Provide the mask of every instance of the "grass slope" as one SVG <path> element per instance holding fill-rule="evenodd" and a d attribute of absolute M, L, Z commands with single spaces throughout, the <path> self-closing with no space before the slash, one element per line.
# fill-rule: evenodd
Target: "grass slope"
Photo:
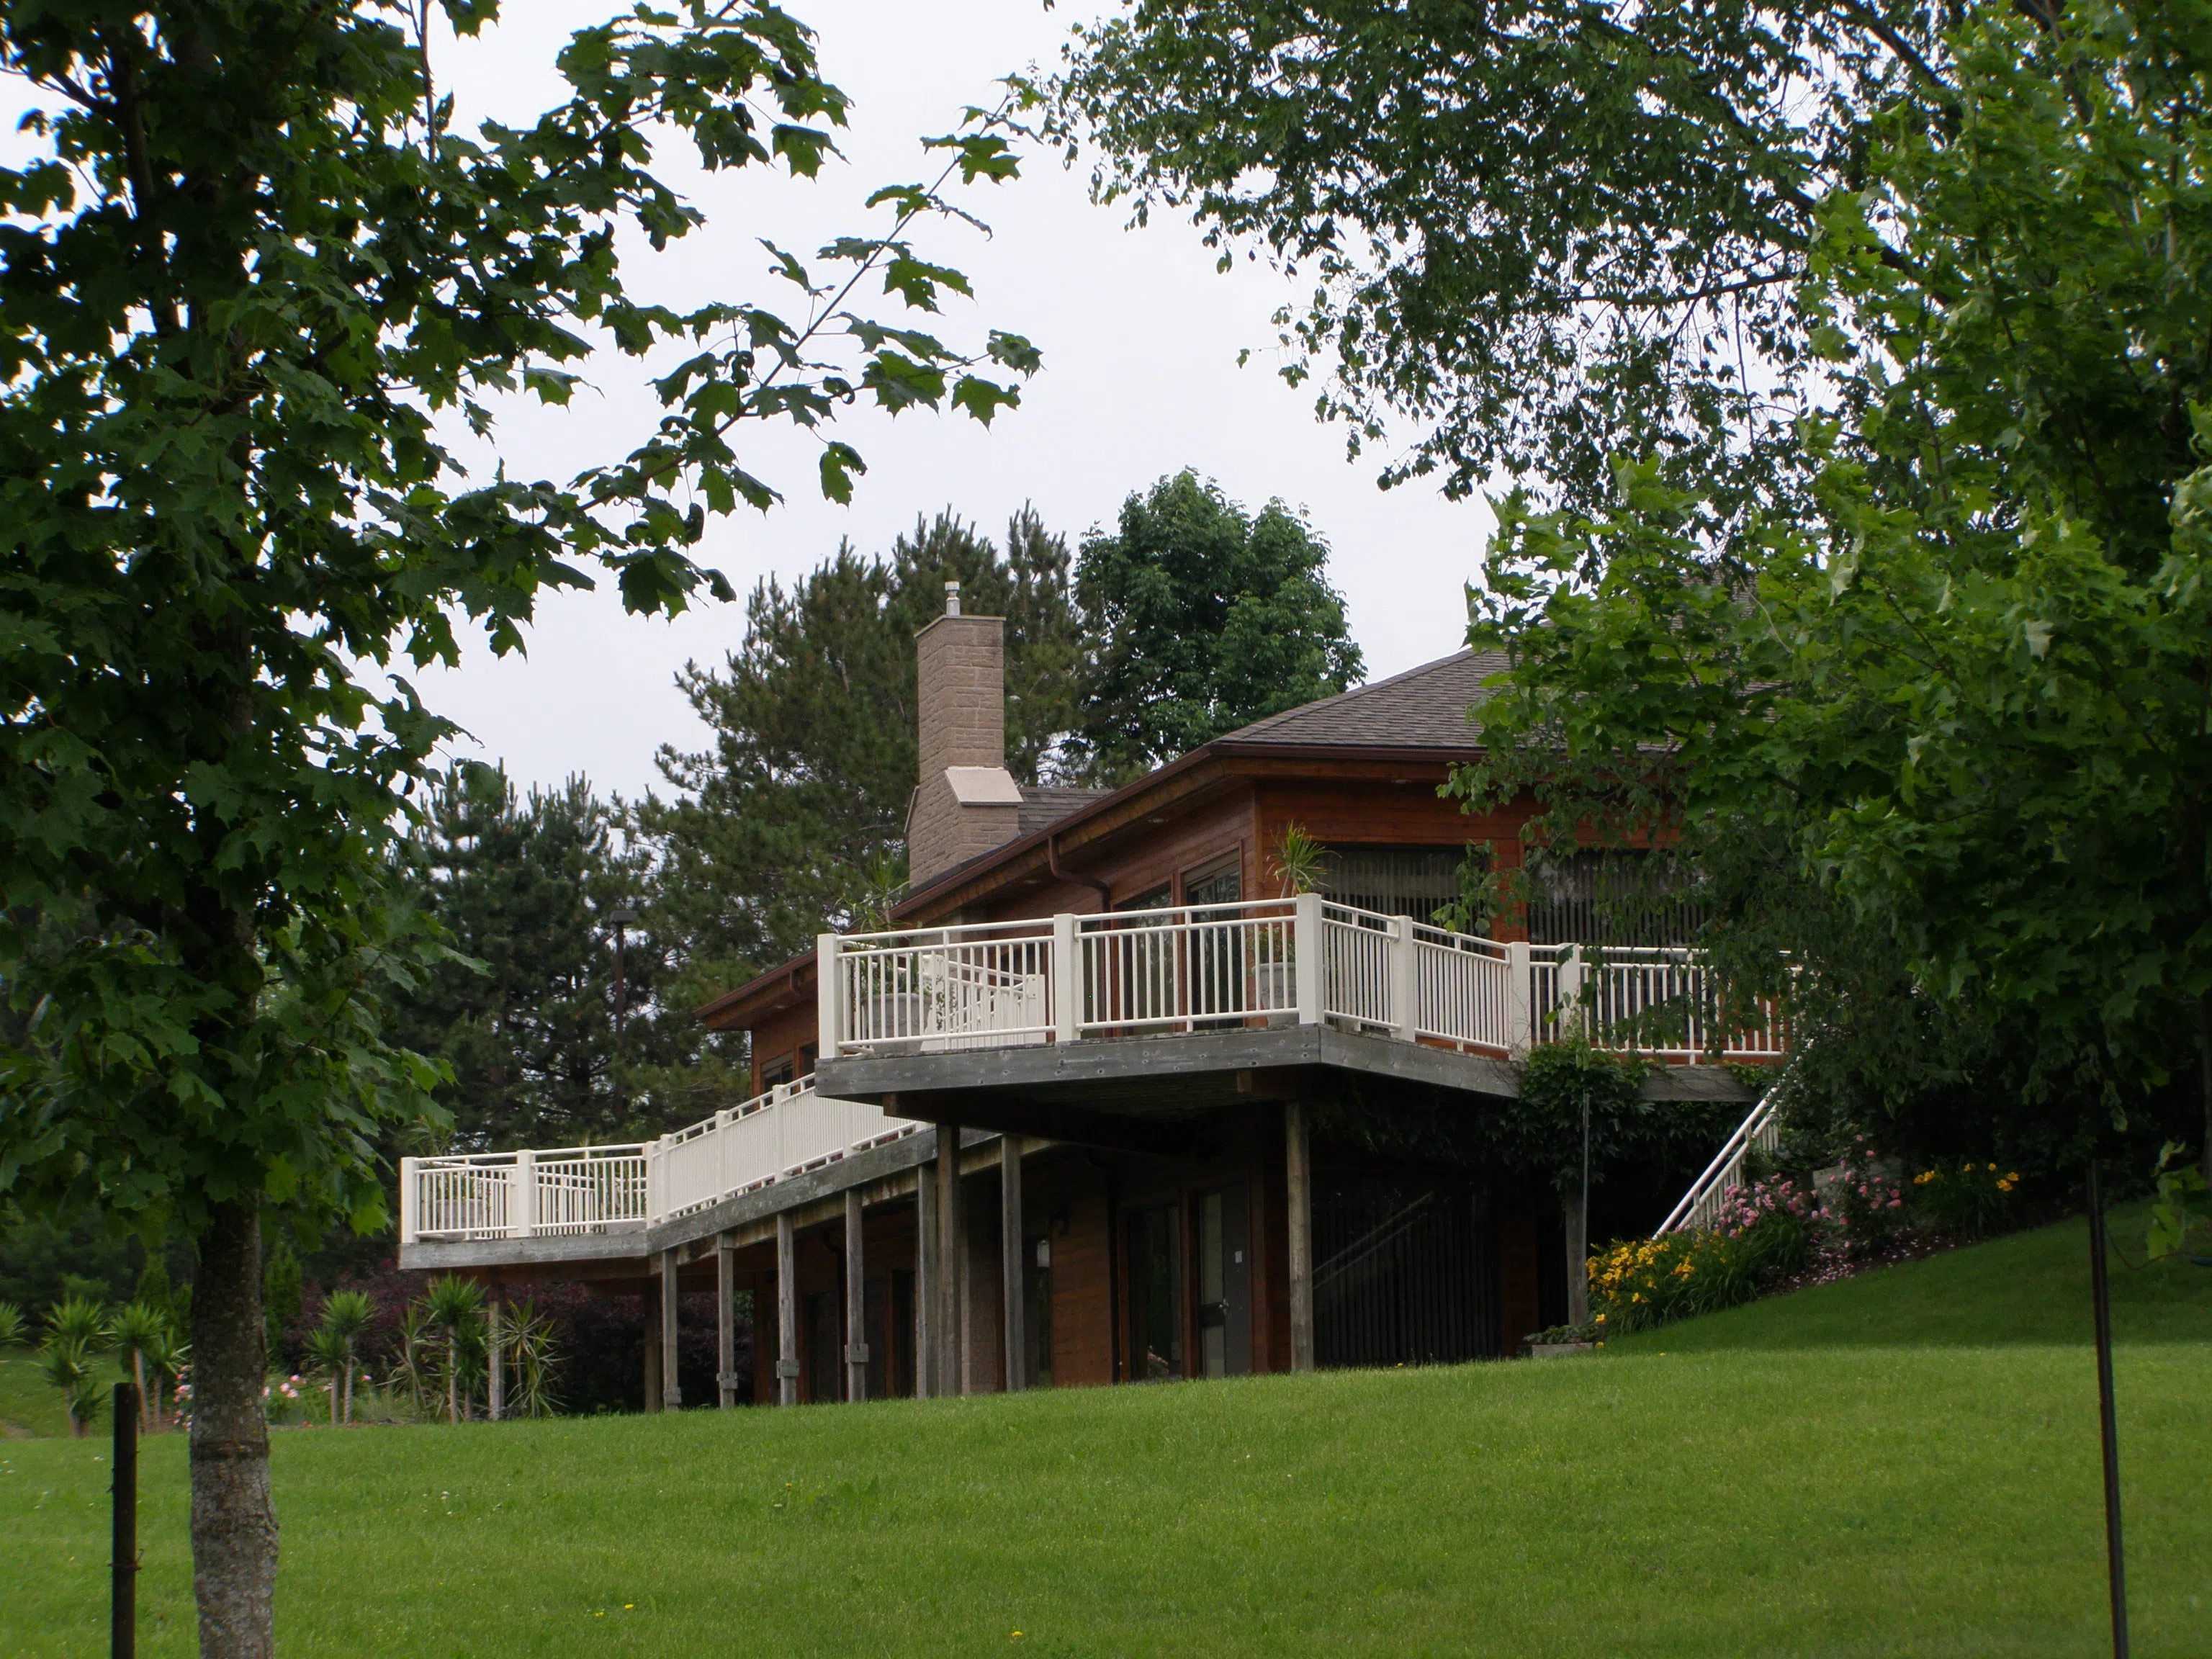
<path fill-rule="evenodd" d="M 2086 1346 L 2086 1267 L 2063 1228 L 1776 1301 L 1576 1360 L 845 1407 L 279 1435 L 274 1461 L 286 1550 L 278 1625 L 287 1654 L 453 1656 L 965 1654 L 1005 1646 L 1047 1654 L 2085 1655 L 2104 1635 L 2093 1368 Z M 2212 1651 L 2212 1518 L 2202 1498 L 2212 1440 L 2212 1272 L 2123 1273 L 2119 1383 L 2139 1653 Z M 0 1448 L 0 1651 L 27 1659 L 98 1650 L 106 1585 L 104 1446 L 20 1440 Z M 169 1436 L 146 1447 L 143 1653 L 191 1651 L 181 1442 Z"/>

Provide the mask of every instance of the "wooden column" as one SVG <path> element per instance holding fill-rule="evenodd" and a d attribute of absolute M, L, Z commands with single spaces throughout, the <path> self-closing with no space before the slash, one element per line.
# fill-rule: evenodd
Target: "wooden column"
<path fill-rule="evenodd" d="M 506 1404 L 504 1289 L 495 1274 L 492 1280 L 486 1309 L 487 1382 L 487 1414 L 489 1420 L 499 1421 L 504 1419 Z"/>
<path fill-rule="evenodd" d="M 866 1321 L 863 1207 L 859 1188 L 848 1188 L 844 1195 L 846 1380 L 845 1397 L 849 1402 L 866 1400 L 870 1356 Z"/>
<path fill-rule="evenodd" d="M 1007 1133 L 1001 1137 L 1001 1267 L 1004 1322 L 1004 1388 L 1009 1394 L 1026 1388 L 1026 1364 L 1023 1198 L 1022 1188 L 1023 1137 Z"/>
<path fill-rule="evenodd" d="M 726 1408 L 736 1406 L 738 1397 L 738 1378 L 735 1370 L 734 1292 L 734 1245 L 729 1234 L 718 1235 L 716 1243 L 717 1355 L 719 1407 Z"/>
<path fill-rule="evenodd" d="M 933 1163 L 917 1166 L 915 1191 L 916 1239 L 913 1330 L 906 1334 L 914 1342 L 915 1394 L 919 1399 L 936 1395 L 935 1370 L 938 1343 L 936 1300 L 940 1269 L 936 1258 L 939 1233 L 937 1218 L 937 1188 Z"/>
<path fill-rule="evenodd" d="M 937 1173 L 939 1234 L 938 1255 L 936 1393 L 942 1397 L 963 1393 L 962 1354 L 964 1346 L 960 1316 L 966 1266 L 966 1255 L 959 1166 L 960 1129 L 956 1124 L 939 1124 Z"/>
<path fill-rule="evenodd" d="M 1291 1369 L 1295 1371 L 1311 1371 L 1315 1364 L 1312 1263 L 1310 1153 L 1306 1110 L 1303 1102 L 1286 1103 L 1285 1113 L 1287 1261 Z"/>
<path fill-rule="evenodd" d="M 801 1370 L 799 1358 L 798 1299 L 794 1233 L 791 1212 L 787 1210 L 776 1217 L 778 1325 L 779 1342 L 776 1368 L 779 1405 L 788 1406 L 798 1404 L 798 1384 Z"/>
<path fill-rule="evenodd" d="M 662 1389 L 661 1374 L 662 1348 L 660 1336 L 662 1306 L 656 1283 L 648 1277 L 642 1297 L 643 1352 L 643 1411 L 652 1413 L 662 1410 Z"/>
<path fill-rule="evenodd" d="M 660 1298 L 661 1310 L 660 1334 L 662 1396 L 665 1407 L 678 1407 L 682 1404 L 678 1367 L 678 1262 L 675 1250 L 670 1249 L 661 1253 Z"/>

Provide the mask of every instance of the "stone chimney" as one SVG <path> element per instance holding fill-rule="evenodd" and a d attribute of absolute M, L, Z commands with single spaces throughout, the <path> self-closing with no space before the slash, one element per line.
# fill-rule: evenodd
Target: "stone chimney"
<path fill-rule="evenodd" d="M 946 582 L 945 613 L 917 634 L 919 781 L 908 813 L 908 836 L 910 886 L 918 889 L 942 872 L 1017 837 L 1020 793 L 1005 764 L 1005 703 L 1002 618 L 963 616 L 957 582 Z"/>

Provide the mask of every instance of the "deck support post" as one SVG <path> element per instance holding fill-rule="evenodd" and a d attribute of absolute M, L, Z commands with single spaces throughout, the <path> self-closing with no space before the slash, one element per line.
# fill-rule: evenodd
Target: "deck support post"
<path fill-rule="evenodd" d="M 660 1307 L 661 1310 L 660 1331 L 662 1397 L 665 1407 L 680 1407 L 682 1401 L 678 1369 L 678 1261 L 674 1249 L 661 1252 Z"/>
<path fill-rule="evenodd" d="M 1004 1322 L 1004 1389 L 1008 1393 L 1021 1391 L 1027 1386 L 1024 1243 L 1024 1212 L 1022 1183 L 1023 1137 L 1006 1133 L 1001 1137 L 1001 1274 Z"/>
<path fill-rule="evenodd" d="M 642 1408 L 646 1413 L 657 1413 L 663 1408 L 661 1376 L 662 1352 L 660 1336 L 662 1306 L 657 1283 L 648 1275 L 642 1295 L 643 1351 Z"/>
<path fill-rule="evenodd" d="M 735 1291 L 735 1252 L 732 1237 L 726 1231 L 716 1237 L 717 1354 L 718 1407 L 726 1409 L 737 1405 L 738 1380 L 735 1369 L 734 1295 Z"/>
<path fill-rule="evenodd" d="M 1311 1170 L 1308 1120 L 1304 1103 L 1291 1101 L 1285 1108 L 1285 1176 L 1291 1369 L 1294 1371 L 1311 1371 L 1315 1365 L 1315 1349 L 1311 1213 Z"/>
<path fill-rule="evenodd" d="M 845 1345 L 846 1400 L 854 1402 L 866 1401 L 867 1391 L 867 1370 L 871 1357 L 866 1322 L 863 1208 L 860 1189 L 849 1187 L 844 1194 Z"/>
<path fill-rule="evenodd" d="M 966 1256 L 959 1164 L 961 1132 L 957 1124 L 939 1124 L 937 1167 L 939 1239 L 936 1309 L 938 1328 L 936 1394 L 947 1397 L 963 1392 L 961 1306 L 965 1275 Z"/>
<path fill-rule="evenodd" d="M 798 1403 L 798 1387 L 800 1373 L 799 1353 L 798 1305 L 795 1236 L 791 1211 L 786 1210 L 776 1216 L 778 1339 L 776 1369 L 778 1404 L 789 1407 Z"/>
<path fill-rule="evenodd" d="M 486 1306 L 487 1395 L 487 1416 L 490 1421 L 501 1421 L 505 1415 L 506 1394 L 505 1381 L 504 1287 L 497 1274 L 494 1273 Z"/>
<path fill-rule="evenodd" d="M 937 1285 L 941 1272 L 936 1255 L 939 1240 L 936 1179 L 933 1163 L 918 1165 L 915 1174 L 915 1267 L 912 1331 L 908 1334 L 914 1345 L 915 1390 L 916 1398 L 933 1398 L 936 1393 L 937 1316 L 936 1312 Z"/>

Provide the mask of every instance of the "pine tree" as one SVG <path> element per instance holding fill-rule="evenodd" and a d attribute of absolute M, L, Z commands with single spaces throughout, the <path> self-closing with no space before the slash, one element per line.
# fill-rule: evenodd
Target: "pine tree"
<path fill-rule="evenodd" d="M 1121 783 L 1251 720 L 1346 690 L 1363 675 L 1362 654 L 1348 637 L 1342 599 L 1326 582 L 1327 543 L 1279 499 L 1253 515 L 1188 469 L 1126 498 L 1115 533 L 1095 532 L 1083 542 L 1076 582 L 1077 604 L 1092 646 L 1076 749 L 1089 775 L 1101 783 Z"/>
<path fill-rule="evenodd" d="M 404 862 L 416 901 L 440 922 L 461 959 L 439 964 L 393 1011 L 396 1039 L 450 1066 L 453 1079 L 439 1091 L 458 1145 L 487 1148 L 558 1146 L 621 1139 L 687 1120 L 692 1103 L 654 1086 L 670 1063 L 687 1058 L 700 1039 L 690 1019 L 661 1011 L 657 994 L 667 975 L 667 957 L 644 917 L 645 859 L 617 842 L 617 808 L 594 794 L 584 778 L 520 799 L 501 770 L 466 763 L 452 769 L 431 789 L 422 826 L 408 842 Z M 621 927 L 621 1038 L 617 1037 L 617 914 L 628 908 L 635 919 Z"/>
<path fill-rule="evenodd" d="M 959 580 L 967 613 L 1006 617 L 1009 769 L 1025 783 L 1063 775 L 1082 651 L 1070 598 L 1069 550 L 1027 508 L 1010 521 L 1004 551 L 948 512 L 898 538 L 887 557 L 865 558 L 848 545 L 790 587 L 766 580 L 750 596 L 744 642 L 718 670 L 688 664 L 678 683 L 714 734 L 711 749 L 689 753 L 664 747 L 658 763 L 676 799 L 649 797 L 635 808 L 635 826 L 658 858 L 653 927 L 681 946 L 678 1004 L 700 1001 L 806 948 L 823 928 L 851 927 L 874 893 L 903 878 L 905 817 L 917 770 L 915 634 L 943 610 L 945 582 Z"/>

